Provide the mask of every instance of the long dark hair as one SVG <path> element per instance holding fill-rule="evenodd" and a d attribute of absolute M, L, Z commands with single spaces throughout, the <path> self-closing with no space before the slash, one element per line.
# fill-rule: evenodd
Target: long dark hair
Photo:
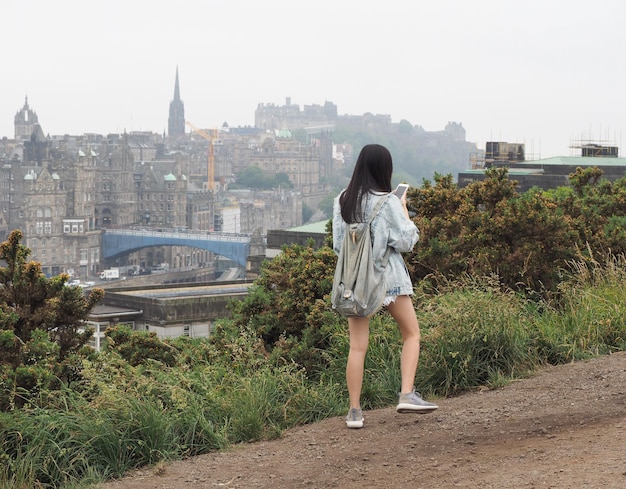
<path fill-rule="evenodd" d="M 370 144 L 363 147 L 359 155 L 349 184 L 345 191 L 340 197 L 341 214 L 345 222 L 350 223 L 366 221 L 361 208 L 362 197 L 368 193 L 375 192 L 391 192 L 391 178 L 393 171 L 392 157 L 388 149 L 378 144 Z"/>

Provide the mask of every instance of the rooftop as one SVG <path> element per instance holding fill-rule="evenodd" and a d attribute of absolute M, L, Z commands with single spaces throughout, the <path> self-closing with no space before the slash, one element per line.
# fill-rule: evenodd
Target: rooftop
<path fill-rule="evenodd" d="M 532 160 L 520 162 L 516 162 L 516 165 L 533 164 L 538 164 L 572 166 L 626 166 L 626 158 L 614 157 L 602 157 L 559 156 L 536 160 Z"/>
<path fill-rule="evenodd" d="M 326 226 L 328 219 L 323 221 L 319 221 L 314 223 L 311 223 L 288 229 L 288 231 L 310 233 L 315 233 L 326 234 Z"/>

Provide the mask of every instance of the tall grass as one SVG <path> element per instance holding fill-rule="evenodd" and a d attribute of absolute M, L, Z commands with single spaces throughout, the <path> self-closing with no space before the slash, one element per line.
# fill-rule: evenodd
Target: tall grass
<path fill-rule="evenodd" d="M 610 256 L 601 262 L 591 259 L 572 262 L 569 280 L 562 282 L 559 289 L 560 294 L 558 303 L 553 305 L 542 315 L 537 336 L 537 341 L 541 356 L 548 362 L 554 364 L 583 359 L 588 357 L 626 349 L 626 259 L 622 256 Z"/>
<path fill-rule="evenodd" d="M 423 337 L 421 359 L 417 377 L 417 382 L 421 389 L 440 396 L 447 396 L 479 386 L 498 386 L 506 379 L 522 375 L 533 369 L 539 361 L 532 340 L 537 319 L 535 307 L 519 295 L 502 289 L 490 279 L 478 280 L 467 278 L 463 281 L 448 284 L 446 293 L 435 296 L 420 308 L 419 315 L 422 323 Z"/>
<path fill-rule="evenodd" d="M 264 356 L 250 330 L 230 339 L 228 351 L 215 352 L 205 340 L 185 340 L 172 344 L 179 358 L 173 367 L 149 359 L 138 365 L 132 365 L 114 352 L 104 352 L 91 361 L 84 360 L 81 380 L 63 389 L 32 398 L 24 409 L 0 414 L 0 488 L 82 488 L 99 481 L 119 477 L 130 469 L 222 449 L 230 444 L 277 437 L 286 428 L 346 413 L 345 364 L 349 343 L 345 319 L 325 313 L 328 347 L 324 353 L 325 368 L 311 376 L 305 368 L 273 354 Z M 626 264 L 623 258 L 613 258 L 601 263 L 589 260 L 573 263 L 569 275 L 562 283 L 557 302 L 538 304 L 503 288 L 494 277 L 478 279 L 469 277 L 443 284 L 437 294 L 416 293 L 415 302 L 422 330 L 422 349 L 416 382 L 418 390 L 428 396 L 447 396 L 480 386 L 497 387 L 516 377 L 525 375 L 544 363 L 561 363 L 626 349 Z M 400 386 L 399 370 L 401 341 L 396 324 L 386 312 L 372 319 L 363 393 L 363 406 L 367 409 L 392 405 Z"/>

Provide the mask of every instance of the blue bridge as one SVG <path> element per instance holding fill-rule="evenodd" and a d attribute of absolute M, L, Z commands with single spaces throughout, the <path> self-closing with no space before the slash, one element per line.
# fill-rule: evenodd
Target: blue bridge
<path fill-rule="evenodd" d="M 195 231 L 153 230 L 107 229 L 102 237 L 102 251 L 104 259 L 114 258 L 146 247 L 159 246 L 189 246 L 209 251 L 229 258 L 245 269 L 250 249 L 250 236 L 237 234 Z"/>

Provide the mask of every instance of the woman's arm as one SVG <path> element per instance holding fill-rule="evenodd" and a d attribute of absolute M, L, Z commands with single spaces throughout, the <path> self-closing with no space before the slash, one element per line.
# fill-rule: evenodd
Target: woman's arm
<path fill-rule="evenodd" d="M 392 247 L 399 252 L 407 252 L 412 250 L 419 238 L 419 231 L 416 226 L 410 218 L 406 205 L 406 201 L 403 202 L 394 195 L 389 196 L 386 204 L 383 208 L 382 216 L 385 222 L 380 224 L 385 228 L 383 232 L 387 237 L 387 245 Z"/>

